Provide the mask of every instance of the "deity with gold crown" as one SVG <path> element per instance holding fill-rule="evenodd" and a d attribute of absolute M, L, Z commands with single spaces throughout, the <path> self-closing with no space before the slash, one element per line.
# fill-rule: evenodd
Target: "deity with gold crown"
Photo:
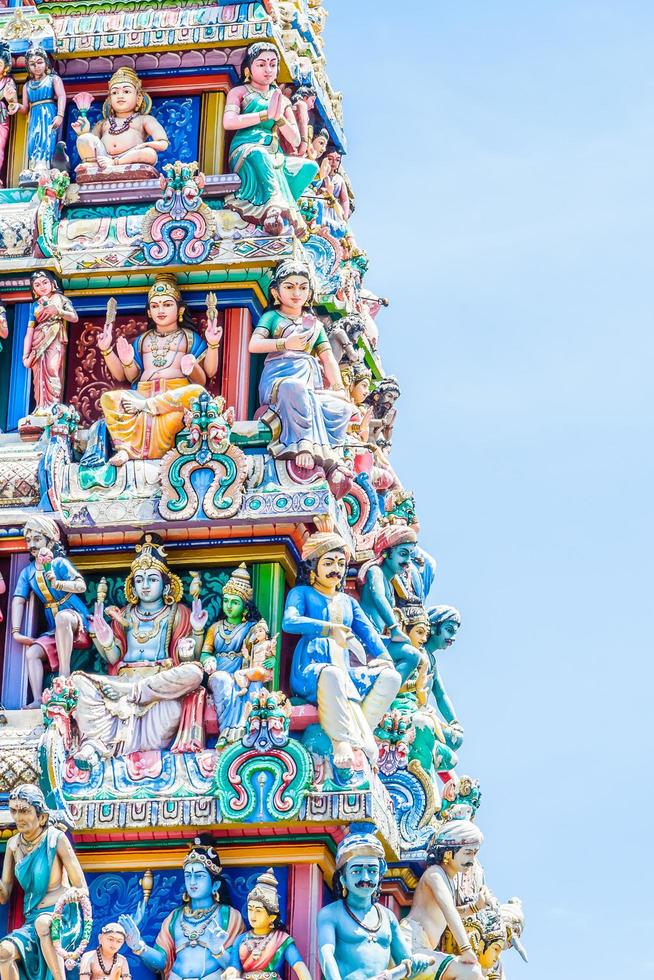
<path fill-rule="evenodd" d="M 169 141 L 165 130 L 151 113 L 152 100 L 142 89 L 141 80 L 132 68 L 122 67 L 110 78 L 108 95 L 103 105 L 102 118 L 92 129 L 84 112 L 72 126 L 77 135 L 77 149 L 82 162 L 77 171 L 77 180 L 104 178 L 105 172 L 109 172 L 112 180 L 116 179 L 118 170 L 126 169 L 125 176 L 142 178 L 157 175 L 153 168 L 160 154 L 168 148 Z M 142 167 L 146 167 L 146 172 L 139 172 Z"/>
<path fill-rule="evenodd" d="M 204 747 L 202 717 L 205 692 L 200 690 L 203 674 L 199 659 L 207 618 L 199 598 L 194 599 L 191 609 L 182 603 L 183 591 L 181 579 L 169 569 L 164 549 L 149 533 L 141 543 L 123 587 L 128 604 L 122 608 L 96 603 L 90 629 L 95 645 L 108 666 L 108 675 L 92 675 L 79 671 L 71 675 L 79 694 L 75 716 L 81 743 L 74 757 L 79 768 L 91 768 L 102 759 L 134 752 L 171 748 L 175 752 L 196 751 Z"/>
<path fill-rule="evenodd" d="M 102 395 L 100 405 L 115 452 L 108 461 L 119 467 L 130 460 L 161 459 L 174 445 L 176 436 L 183 427 L 184 412 L 204 391 L 204 385 L 217 374 L 222 327 L 218 323 L 214 294 L 207 296 L 207 324 L 204 338 L 196 331 L 183 303 L 176 277 L 170 273 L 156 276 L 148 295 L 148 330 L 131 343 L 119 334 L 114 347 L 113 338 L 116 311 L 115 302 L 109 301 L 105 326 L 98 338 L 99 348 L 109 372 L 116 381 L 131 384 L 131 389 L 109 390 Z"/>
<path fill-rule="evenodd" d="M 268 625 L 260 616 L 253 601 L 253 591 L 248 570 L 242 563 L 230 577 L 222 592 L 222 617 L 208 628 L 201 656 L 202 665 L 209 676 L 208 686 L 215 705 L 219 730 L 218 748 L 240 739 L 245 730 L 246 714 L 251 694 L 261 690 L 264 684 L 272 679 L 275 641 L 269 639 Z"/>

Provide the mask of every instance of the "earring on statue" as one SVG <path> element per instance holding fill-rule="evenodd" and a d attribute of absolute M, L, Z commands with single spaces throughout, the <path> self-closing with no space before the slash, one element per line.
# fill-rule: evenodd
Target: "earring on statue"
<path fill-rule="evenodd" d="M 347 886 L 343 883 L 341 886 L 341 893 L 343 898 L 347 897 L 348 891 Z"/>
<path fill-rule="evenodd" d="M 246 82 L 249 82 L 251 78 L 251 73 L 250 68 L 246 66 L 244 70 L 244 77 Z"/>
<path fill-rule="evenodd" d="M 184 312 L 182 308 L 180 308 L 178 314 L 178 322 L 181 323 L 183 319 Z"/>
<path fill-rule="evenodd" d="M 174 601 L 173 597 L 170 594 L 170 586 L 166 586 L 164 589 L 164 601 L 165 605 L 172 605 Z"/>
<path fill-rule="evenodd" d="M 309 583 L 312 587 L 314 584 L 316 579 L 316 575 L 314 571 L 312 569 L 309 574 Z"/>

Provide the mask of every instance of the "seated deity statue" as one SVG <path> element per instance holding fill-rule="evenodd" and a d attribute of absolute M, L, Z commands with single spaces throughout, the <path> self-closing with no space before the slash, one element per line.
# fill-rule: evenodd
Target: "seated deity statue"
<path fill-rule="evenodd" d="M 115 450 L 108 463 L 118 466 L 135 459 L 161 459 L 174 445 L 176 436 L 183 428 L 185 411 L 203 393 L 206 380 L 214 377 L 218 369 L 218 354 L 222 333 L 213 304 L 208 304 L 208 319 L 204 340 L 195 330 L 191 319 L 181 301 L 181 294 L 174 275 L 162 274 L 157 276 L 148 296 L 149 329 L 131 344 L 121 335 L 113 348 L 113 327 L 115 319 L 115 302 L 109 301 L 105 326 L 98 338 L 98 345 L 110 373 L 116 381 L 131 384 L 131 389 L 105 391 L 99 401 Z"/>
<path fill-rule="evenodd" d="M 478 910 L 482 905 L 457 908 L 455 884 L 457 876 L 474 867 L 476 855 L 483 841 L 483 836 L 474 823 L 463 820 L 449 820 L 435 836 L 428 852 L 428 867 L 421 877 L 416 888 L 410 913 L 401 923 L 407 943 L 414 953 L 428 953 L 435 957 L 437 965 L 435 976 L 438 980 L 481 980 L 482 974 L 478 959 L 473 950 L 461 916 Z M 447 926 L 459 950 L 459 955 L 440 952 L 439 947 Z"/>
<path fill-rule="evenodd" d="M 422 604 L 429 593 L 435 570 L 435 562 L 417 547 L 417 532 L 411 525 L 400 521 L 386 523 L 377 534 L 374 545 L 375 558 L 364 564 L 359 573 L 362 607 L 376 628 L 382 633 L 389 652 L 404 683 L 414 671 L 420 667 L 424 670 L 427 655 L 417 650 L 409 641 L 400 621 L 398 607 L 411 603 Z"/>
<path fill-rule="evenodd" d="M 0 904 L 8 903 L 15 885 L 22 888 L 23 924 L 14 929 L 0 941 L 0 977 L 4 980 L 64 980 L 69 974 L 51 936 L 53 914 L 58 901 L 68 893 L 70 897 L 88 897 L 88 890 L 83 871 L 66 833 L 54 825 L 53 816 L 47 808 L 43 793 L 37 785 L 23 784 L 10 791 L 8 807 L 17 830 L 7 843 L 0 885 Z M 62 945 L 74 940 L 78 929 L 78 918 L 69 904 L 62 915 Z"/>
<path fill-rule="evenodd" d="M 109 675 L 91 675 L 77 670 L 71 676 L 80 696 L 74 714 L 80 736 L 80 745 L 73 757 L 80 768 L 91 768 L 103 759 L 135 752 L 170 748 L 176 752 L 197 751 L 205 746 L 202 718 L 204 691 L 199 691 L 203 675 L 199 659 L 207 616 L 198 597 L 190 608 L 181 603 L 183 592 L 181 580 L 168 568 L 164 550 L 146 533 L 144 543 L 136 546 L 137 553 L 125 582 L 126 606 L 121 609 L 111 606 L 105 610 L 111 621 L 107 623 L 103 601 L 96 603 L 90 626 L 95 645 L 109 666 Z"/>
<path fill-rule="evenodd" d="M 226 197 L 226 204 L 248 222 L 261 226 L 269 234 L 279 234 L 283 229 L 283 219 L 287 220 L 298 235 L 305 235 L 306 224 L 296 203 L 317 173 L 318 165 L 302 156 L 285 156 L 280 146 L 279 135 L 294 152 L 300 148 L 302 139 L 291 103 L 276 84 L 279 67 L 279 54 L 275 46 L 267 42 L 258 42 L 249 46 L 242 67 L 243 84 L 233 87 L 227 97 L 223 123 L 225 131 L 234 133 L 230 146 L 229 166 L 241 179 L 240 189 Z"/>
<path fill-rule="evenodd" d="M 75 173 L 79 182 L 93 178 L 116 180 L 119 175 L 136 177 L 156 176 L 154 169 L 159 154 L 168 148 L 169 140 L 165 130 L 151 113 L 152 100 L 142 89 L 140 78 L 130 67 L 120 67 L 109 80 L 109 93 L 103 105 L 102 118 L 91 130 L 89 122 L 84 113 L 72 126 L 77 135 L 77 149 L 82 161 Z"/>
<path fill-rule="evenodd" d="M 273 457 L 291 460 L 305 476 L 317 465 L 323 467 L 333 489 L 346 475 L 343 465 L 343 449 L 352 409 L 345 395 L 344 385 L 323 324 L 311 311 L 314 289 L 310 269 L 302 262 L 286 259 L 277 267 L 270 286 L 271 308 L 263 314 L 252 335 L 249 346 L 250 353 L 266 355 L 259 385 L 259 401 L 273 410 L 277 418 L 272 424 L 273 438 L 269 450 Z M 323 375 L 329 386 L 325 389 Z"/>
<path fill-rule="evenodd" d="M 247 567 L 241 563 L 222 589 L 222 617 L 208 628 L 200 660 L 208 679 L 208 687 L 216 709 L 219 734 L 216 747 L 220 748 L 241 738 L 246 729 L 246 719 L 250 704 L 250 696 L 263 688 L 264 682 L 271 681 L 274 662 L 274 642 L 270 641 L 266 622 L 260 616 L 253 601 L 253 592 Z"/>
<path fill-rule="evenodd" d="M 89 612 L 82 596 L 86 590 L 85 580 L 64 554 L 58 525 L 49 517 L 35 515 L 28 518 L 23 528 L 23 533 L 31 561 L 21 572 L 15 586 L 11 607 L 12 635 L 14 641 L 26 648 L 27 672 L 33 700 L 26 706 L 32 708 L 40 706 L 43 689 L 45 664 L 62 677 L 69 677 L 73 650 L 86 650 L 92 646 L 89 631 Z M 33 594 L 43 606 L 48 630 L 37 638 L 22 634 L 22 624 L 29 601 Z"/>
<path fill-rule="evenodd" d="M 184 863 L 184 892 L 182 903 L 165 918 L 153 946 L 148 946 L 141 937 L 140 928 L 143 912 L 142 906 L 135 915 L 121 915 L 118 922 L 125 929 L 127 945 L 147 969 L 167 980 L 222 980 L 223 971 L 229 965 L 231 948 L 244 929 L 243 919 L 238 911 L 221 901 L 222 870 L 216 850 L 196 839 Z"/>
<path fill-rule="evenodd" d="M 126 933 L 124 927 L 115 921 L 104 925 L 98 934 L 98 944 L 97 948 L 84 954 L 81 959 L 79 970 L 79 980 L 131 980 L 131 974 L 128 961 L 120 952 L 126 940 Z"/>
<path fill-rule="evenodd" d="M 433 954 L 417 950 L 413 953 L 394 913 L 379 902 L 382 880 L 387 868 L 382 844 L 374 834 L 353 826 L 350 833 L 338 845 L 333 888 L 336 900 L 322 908 L 318 915 L 318 935 L 320 963 L 324 980 L 372 980 L 387 976 L 412 978 L 422 974 L 435 964 Z M 391 961 L 405 970 L 388 973 Z"/>
<path fill-rule="evenodd" d="M 256 885 L 247 896 L 247 914 L 250 928 L 237 938 L 230 952 L 230 965 L 223 975 L 223 980 L 235 980 L 242 977 L 246 980 L 264 980 L 282 980 L 286 975 L 286 967 L 291 968 L 299 980 L 313 980 L 301 956 L 293 939 L 281 926 L 278 882 L 271 868 L 257 878 Z"/>
<path fill-rule="evenodd" d="M 293 657 L 290 681 L 292 694 L 318 706 L 319 724 L 332 742 L 334 768 L 342 771 L 345 781 L 354 764 L 354 749 L 362 749 L 371 764 L 375 765 L 379 754 L 373 731 L 400 688 L 400 678 L 378 633 L 355 599 L 342 591 L 347 569 L 348 547 L 336 532 L 316 532 L 306 540 L 302 552 L 303 563 L 297 585 L 288 593 L 283 620 L 283 631 L 300 636 Z"/>

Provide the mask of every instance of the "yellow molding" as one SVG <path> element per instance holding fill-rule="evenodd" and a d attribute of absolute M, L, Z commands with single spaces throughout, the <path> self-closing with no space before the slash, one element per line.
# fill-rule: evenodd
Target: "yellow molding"
<path fill-rule="evenodd" d="M 284 543 L 274 544 L 241 543 L 220 547 L 203 546 L 199 547 L 185 547 L 177 549 L 170 555 L 171 567 L 175 569 L 181 566 L 190 568 L 197 567 L 203 568 L 227 566 L 231 567 L 243 561 L 248 563 L 277 562 L 281 565 L 288 581 L 293 584 L 297 576 L 297 564 Z M 75 565 L 81 571 L 125 570 L 133 558 L 126 552 L 110 553 L 85 552 L 74 556 Z"/>
<path fill-rule="evenodd" d="M 201 122 L 200 169 L 206 175 L 223 174 L 224 140 L 223 117 L 226 99 L 225 92 L 207 92 L 202 96 L 201 113 Z"/>
<path fill-rule="evenodd" d="M 236 289 L 250 289 L 261 304 L 267 307 L 268 299 L 257 281 L 251 280 L 232 280 L 225 282 L 214 283 L 208 278 L 206 282 L 200 282 L 188 284 L 180 284 L 181 292 L 205 289 L 215 292 L 226 291 Z M 146 292 L 148 287 L 146 283 L 138 286 L 111 286 L 112 295 L 126 295 Z M 93 270 L 80 270 L 73 272 L 65 272 L 64 277 L 67 284 L 74 284 L 76 279 L 88 278 Z M 107 295 L 107 286 L 99 288 L 84 288 L 74 291 L 78 296 Z M 123 275 L 127 271 L 123 266 L 114 270 L 106 269 L 96 273 L 107 277 Z M 188 271 L 188 267 L 167 266 L 165 270 L 177 273 Z M 226 268 L 219 265 L 214 267 L 202 269 L 209 275 L 213 270 Z M 270 262 L 271 266 L 275 264 L 277 258 L 271 257 Z M 149 275 L 150 270 L 144 269 L 139 271 Z M 236 266 L 233 271 L 241 270 L 241 266 Z"/>
<path fill-rule="evenodd" d="M 278 838 L 274 840 L 252 843 L 233 843 L 228 840 L 218 842 L 221 864 L 226 867 L 247 867 L 267 865 L 317 864 L 327 882 L 331 883 L 335 868 L 334 858 L 326 845 L 314 842 L 285 844 Z M 83 869 L 90 872 L 142 871 L 149 869 L 155 871 L 181 868 L 189 852 L 188 847 L 167 847 L 162 840 L 162 846 L 142 849 L 129 842 L 121 849 L 103 851 L 100 844 L 95 843 L 93 849 L 89 851 L 78 849 L 77 853 Z"/>

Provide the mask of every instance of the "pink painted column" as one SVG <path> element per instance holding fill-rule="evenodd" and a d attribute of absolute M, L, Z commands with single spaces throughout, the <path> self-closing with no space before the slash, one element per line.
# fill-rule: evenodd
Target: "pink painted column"
<path fill-rule="evenodd" d="M 8 599 L 4 662 L 2 685 L 2 703 L 6 709 L 20 709 L 27 703 L 27 690 L 28 684 L 26 662 L 26 647 L 16 643 L 12 636 L 11 602 L 20 572 L 29 564 L 30 558 L 26 553 L 11 555 L 9 579 L 7 586 Z M 35 597 L 32 595 L 27 605 L 23 623 L 19 625 L 22 633 L 29 636 L 34 634 L 36 615 Z"/>
<path fill-rule="evenodd" d="M 288 928 L 295 941 L 312 977 L 321 977 L 319 962 L 317 927 L 317 915 L 323 905 L 323 878 L 319 867 L 314 864 L 299 864 L 290 866 L 288 892 L 287 915 Z"/>
<path fill-rule="evenodd" d="M 222 393 L 225 398 L 227 407 L 234 406 L 237 420 L 245 420 L 248 416 L 249 386 L 250 380 L 250 357 L 248 346 L 252 330 L 251 315 L 247 308 L 230 308 L 225 310 L 223 352 Z"/>

